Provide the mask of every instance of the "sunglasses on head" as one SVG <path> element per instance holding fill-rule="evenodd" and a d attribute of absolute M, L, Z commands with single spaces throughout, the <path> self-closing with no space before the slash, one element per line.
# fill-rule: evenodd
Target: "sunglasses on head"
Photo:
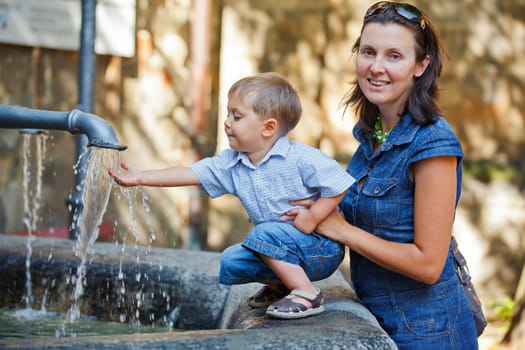
<path fill-rule="evenodd" d="M 365 15 L 365 19 L 372 16 L 376 15 L 388 9 L 393 9 L 396 14 L 411 22 L 419 24 L 419 25 L 423 31 L 425 29 L 426 25 L 423 15 L 419 9 L 412 5 L 407 3 L 399 3 L 387 1 L 381 1 L 371 6 L 367 11 Z"/>

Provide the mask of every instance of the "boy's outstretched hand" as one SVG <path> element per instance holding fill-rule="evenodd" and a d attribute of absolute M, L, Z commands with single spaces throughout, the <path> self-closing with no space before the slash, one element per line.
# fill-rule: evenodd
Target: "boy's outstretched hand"
<path fill-rule="evenodd" d="M 107 169 L 110 175 L 119 185 L 128 187 L 131 186 L 135 186 L 140 185 L 137 174 L 138 175 L 139 171 L 129 166 L 125 163 L 121 161 L 120 167 L 126 171 L 121 172 L 116 169 Z"/>

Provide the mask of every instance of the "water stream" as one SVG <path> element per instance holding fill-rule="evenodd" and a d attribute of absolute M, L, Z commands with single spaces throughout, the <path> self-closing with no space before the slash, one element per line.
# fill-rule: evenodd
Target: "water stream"
<path fill-rule="evenodd" d="M 117 195 L 128 203 L 130 219 L 130 225 L 122 240 L 122 253 L 126 250 L 127 244 L 131 243 L 137 250 L 136 262 L 140 262 L 141 254 L 149 255 L 152 243 L 156 240 L 156 234 L 151 225 L 149 198 L 141 188 L 126 188 L 116 185 L 107 172 L 108 168 L 118 168 L 120 152 L 112 149 L 89 147 L 84 150 L 74 167 L 75 175 L 81 174 L 84 181 L 76 190 L 82 193 L 82 208 L 79 217 L 73 218 L 72 229 L 78 228 L 79 235 L 74 248 L 75 255 L 80 259 L 76 272 L 72 272 L 70 283 L 74 288 L 71 298 L 72 303 L 66 315 L 47 311 L 45 294 L 39 311 L 31 308 L 33 301 L 31 275 L 32 244 L 35 239 L 34 233 L 39 221 L 39 210 L 41 205 L 43 162 L 45 157 L 47 134 L 23 134 L 24 155 L 23 170 L 24 177 L 23 184 L 24 217 L 23 222 L 27 231 L 26 282 L 25 309 L 11 310 L 0 310 L 1 338 L 18 338 L 39 336 L 50 337 L 64 337 L 88 335 L 118 334 L 152 332 L 172 330 L 177 315 L 164 315 L 164 327 L 145 326 L 140 323 L 140 314 L 144 296 L 142 291 L 137 292 L 131 306 L 121 315 L 119 324 L 98 321 L 93 317 L 81 315 L 80 306 L 86 280 L 86 268 L 99 232 L 99 228 L 106 210 L 112 187 Z M 137 225 L 137 207 L 142 206 L 146 216 L 149 246 L 147 250 L 139 249 L 140 234 Z M 121 281 L 120 292 L 122 297 L 121 304 L 131 302 L 125 299 L 126 290 L 125 277 L 121 269 L 117 278 Z M 138 269 L 133 277 L 138 284 L 147 283 L 149 277 Z M 150 315 L 149 320 L 153 325 L 156 321 L 154 315 Z M 127 242 L 130 237 L 133 242 Z"/>
<path fill-rule="evenodd" d="M 138 264 L 144 251 L 139 248 L 140 234 L 136 223 L 137 213 L 136 202 L 140 202 L 146 214 L 146 222 L 150 223 L 150 210 L 147 196 L 140 187 L 136 188 L 126 188 L 116 185 L 107 172 L 109 168 L 118 168 L 120 152 L 112 149 L 91 147 L 86 149 L 80 157 L 75 168 L 75 173 L 82 172 L 86 181 L 82 184 L 83 192 L 82 197 L 83 209 L 76 222 L 80 229 L 80 233 L 75 248 L 75 253 L 80 259 L 74 282 L 75 286 L 73 297 L 73 304 L 68 311 L 67 318 L 69 322 L 81 320 L 80 301 L 84 292 L 84 287 L 88 258 L 98 237 L 98 228 L 101 223 L 108 204 L 112 188 L 122 195 L 128 204 L 130 217 L 130 223 L 129 232 L 123 237 L 122 252 L 126 250 L 128 237 L 133 237 L 133 245 L 137 250 L 136 260 Z M 127 322 L 136 327 L 140 327 L 141 310 L 144 300 L 144 293 L 140 290 L 135 293 L 131 307 L 126 308 L 126 313 L 120 315 L 121 322 Z M 131 303 L 123 297 L 126 295 L 126 280 L 121 268 L 118 277 L 120 284 L 121 304 Z M 148 277 L 138 269 L 133 277 L 137 283 L 142 284 L 147 283 Z M 149 248 L 156 237 L 154 230 L 149 227 Z M 79 164 L 86 164 L 84 169 L 79 168 Z M 82 157 L 87 157 L 86 162 L 81 162 Z M 156 321 L 150 317 L 150 322 Z"/>
<path fill-rule="evenodd" d="M 128 205 L 129 210 L 130 222 L 127 233 L 122 240 L 122 252 L 125 252 L 128 246 L 128 238 L 133 236 L 134 240 L 133 245 L 137 252 L 136 258 L 137 266 L 139 266 L 140 259 L 144 257 L 141 254 L 149 255 L 152 243 L 156 240 L 156 236 L 155 232 L 151 226 L 150 207 L 148 203 L 149 199 L 141 187 L 130 188 L 118 186 L 115 182 L 115 193 L 118 199 L 123 198 Z M 140 197 L 140 202 L 145 213 L 146 217 L 146 222 L 148 229 L 148 248 L 145 252 L 139 249 L 140 235 L 137 225 L 137 207 L 138 197 Z M 134 308 L 131 313 L 131 315 L 123 314 L 120 316 L 121 320 L 130 319 L 130 323 L 140 325 L 140 318 L 141 307 L 143 303 L 144 295 L 142 291 L 135 293 L 135 299 L 133 300 Z M 147 281 L 149 277 L 138 269 L 133 277 L 135 281 L 143 286 Z M 126 279 L 122 271 L 122 260 L 119 272 L 119 279 L 122 283 L 121 288 L 121 296 L 125 294 L 126 288 L 125 281 Z M 149 320 L 152 324 L 155 320 L 153 315 L 149 315 Z M 142 279 L 145 282 L 141 283 Z"/>
<path fill-rule="evenodd" d="M 35 231 L 39 220 L 39 211 L 41 203 L 42 191 L 42 183 L 43 163 L 46 151 L 47 134 L 43 133 L 32 134 L 30 133 L 23 133 L 23 195 L 24 215 L 23 222 L 28 234 L 26 245 L 27 249 L 26 262 L 26 293 L 25 300 L 27 308 L 30 308 L 33 300 L 32 292 L 31 269 L 32 245 L 34 238 L 33 232 Z M 35 152 L 35 159 L 31 156 Z M 31 144 L 34 139 L 34 145 Z"/>
<path fill-rule="evenodd" d="M 77 270 L 73 300 L 73 304 L 68 313 L 68 317 L 71 322 L 80 319 L 79 299 L 83 296 L 87 258 L 98 236 L 100 225 L 107 207 L 112 185 L 112 181 L 108 173 L 108 168 L 116 168 L 119 160 L 119 151 L 111 149 L 92 147 L 88 147 L 81 155 L 75 167 L 75 172 L 83 172 L 85 176 L 82 186 L 82 197 L 83 209 L 76 221 L 80 228 L 80 233 L 75 248 L 75 254 L 81 259 Z M 87 157 L 87 160 L 85 169 L 79 169 L 82 157 Z"/>

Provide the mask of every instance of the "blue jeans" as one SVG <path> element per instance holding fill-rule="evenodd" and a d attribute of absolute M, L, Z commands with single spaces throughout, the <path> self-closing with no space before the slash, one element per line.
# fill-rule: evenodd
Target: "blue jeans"
<path fill-rule="evenodd" d="M 229 285 L 234 284 L 243 284 L 253 282 L 265 283 L 270 281 L 280 283 L 279 279 L 275 274 L 263 261 L 258 254 L 260 254 L 301 266 L 311 281 L 321 280 L 330 276 L 340 265 L 344 257 L 344 246 L 316 233 L 305 234 L 295 228 L 292 224 L 284 222 L 267 222 L 255 226 L 242 243 L 231 246 L 224 250 L 221 257 L 221 264 L 219 278 L 220 283 Z"/>
<path fill-rule="evenodd" d="M 375 315 L 381 325 L 392 338 L 400 350 L 418 350 L 422 349 L 443 350 L 457 349 L 462 350 L 477 350 L 478 346 L 475 328 L 468 302 L 455 275 L 448 280 L 438 283 L 430 287 L 410 290 L 405 292 L 395 292 L 388 296 L 366 297 L 360 301 Z M 388 285 L 388 280 L 383 282 Z"/>

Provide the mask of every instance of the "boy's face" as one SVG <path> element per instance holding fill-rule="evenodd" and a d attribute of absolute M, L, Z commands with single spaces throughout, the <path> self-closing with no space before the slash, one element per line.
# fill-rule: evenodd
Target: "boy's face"
<path fill-rule="evenodd" d="M 264 141 L 263 132 L 265 128 L 265 121 L 253 111 L 250 96 L 245 96 L 242 100 L 238 95 L 234 95 L 229 98 L 227 110 L 228 114 L 224 123 L 224 129 L 228 139 L 230 147 L 238 151 L 250 154 L 258 151 L 262 146 L 262 142 Z"/>

